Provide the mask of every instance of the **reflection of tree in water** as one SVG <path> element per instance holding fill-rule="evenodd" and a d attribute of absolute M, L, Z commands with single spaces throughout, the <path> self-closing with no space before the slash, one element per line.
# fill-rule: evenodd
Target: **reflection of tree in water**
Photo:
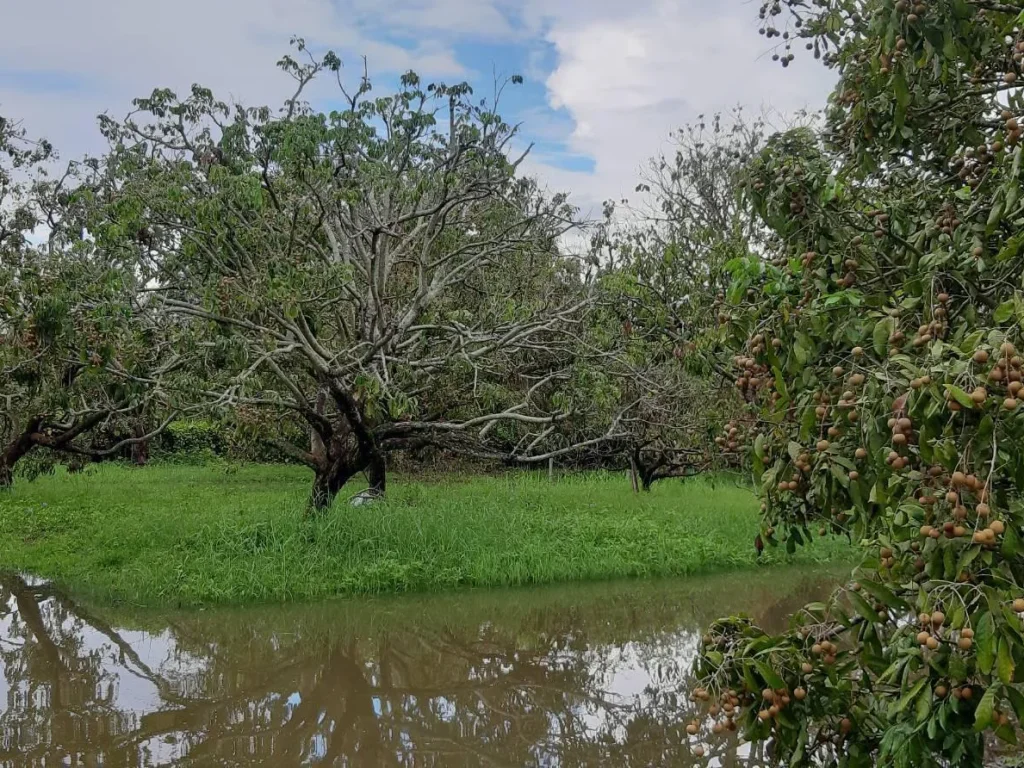
<path fill-rule="evenodd" d="M 779 593 L 755 595 L 748 584 L 740 599 L 726 598 L 713 580 L 685 589 L 678 584 L 593 588 L 548 599 L 540 592 L 309 606 L 286 609 L 179 614 L 164 620 L 159 633 L 118 632 L 99 615 L 48 588 L 9 575 L 0 580 L 0 658 L 7 699 L 1 719 L 0 764 L 42 765 L 45 758 L 79 756 L 111 766 L 180 762 L 199 765 L 442 765 L 690 765 L 685 725 L 696 714 L 686 694 L 686 676 L 704 616 L 747 606 L 771 606 L 757 613 L 783 613 L 803 604 L 809 595 L 804 584 L 775 606 Z M 757 764 L 734 739 L 716 738 L 705 745 L 723 766 Z M 755 616 L 770 625 L 771 615 Z"/>

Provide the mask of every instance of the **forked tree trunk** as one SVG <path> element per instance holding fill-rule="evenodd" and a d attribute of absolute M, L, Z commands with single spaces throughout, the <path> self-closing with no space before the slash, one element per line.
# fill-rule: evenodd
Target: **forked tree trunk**
<path fill-rule="evenodd" d="M 330 508 L 341 489 L 352 477 L 361 472 L 366 471 L 369 483 L 369 488 L 376 496 L 384 496 L 386 489 L 386 465 L 383 453 L 375 449 L 370 457 L 366 457 L 357 447 L 335 445 L 327 446 L 327 455 L 321 465 L 315 471 L 313 486 L 308 506 L 310 512 L 319 512 Z"/>
<path fill-rule="evenodd" d="M 319 512 L 329 509 L 344 485 L 354 476 L 365 469 L 369 480 L 369 489 L 379 496 L 383 496 L 386 489 L 386 470 L 383 458 L 367 465 L 360 462 L 352 463 L 346 462 L 329 466 L 316 470 L 308 508 L 312 512 Z"/>
<path fill-rule="evenodd" d="M 354 473 L 346 468 L 323 468 L 316 471 L 308 507 L 311 512 L 318 512 L 323 511 L 331 507 L 338 493 L 343 486 Z"/>
<path fill-rule="evenodd" d="M 317 398 L 317 410 L 321 415 L 328 391 L 332 395 L 339 412 L 340 419 L 328 433 L 321 435 L 318 430 L 311 440 L 310 456 L 316 473 L 307 511 L 316 512 L 329 508 L 345 483 L 358 472 L 367 471 L 371 492 L 382 497 L 386 488 L 386 467 L 383 453 L 371 428 L 367 424 L 361 403 L 350 393 L 326 379 Z"/>

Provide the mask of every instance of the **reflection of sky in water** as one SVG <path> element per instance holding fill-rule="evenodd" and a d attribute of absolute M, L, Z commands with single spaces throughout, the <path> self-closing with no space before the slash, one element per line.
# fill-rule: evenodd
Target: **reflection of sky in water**
<path fill-rule="evenodd" d="M 75 641 L 75 655 L 81 659 L 96 657 L 102 662 L 103 676 L 94 693 L 97 702 L 103 702 L 103 707 L 118 713 L 118 720 L 129 728 L 136 727 L 144 714 L 168 707 L 158 687 L 135 662 L 129 659 L 108 636 L 72 615 L 61 617 L 55 612 L 52 600 L 45 600 L 39 603 L 40 613 L 54 639 L 72 637 Z M 170 678 L 184 670 L 190 675 L 203 669 L 205 661 L 178 649 L 171 631 L 165 630 L 154 634 L 142 631 L 120 631 L 119 636 L 135 653 L 142 664 L 155 671 L 168 670 Z M 8 682 L 9 673 L 5 661 L 0 657 L 0 700 L 8 711 L 23 709 L 45 710 L 51 707 L 52 693 L 47 685 L 37 687 L 30 704 L 28 698 L 32 680 L 22 680 L 15 689 Z M 139 764 L 150 766 L 169 765 L 181 759 L 185 754 L 180 745 L 181 735 L 173 732 L 140 742 L 138 746 Z M 23 645 L 24 626 L 19 633 L 14 628 L 18 617 L 16 600 L 12 597 L 6 604 L 9 614 L 0 621 L 0 654 Z M 12 736 L 5 723 L 2 740 L 7 741 Z"/>
<path fill-rule="evenodd" d="M 260 623 L 258 612 L 240 612 L 219 623 L 194 614 L 158 631 L 113 630 L 59 597 L 38 600 L 39 612 L 51 638 L 76 674 L 90 681 L 88 695 L 69 706 L 76 719 L 103 737 L 93 748 L 93 762 L 121 765 L 172 765 L 191 755 L 200 764 L 218 765 L 223 755 L 236 755 L 246 765 L 351 764 L 447 765 L 452 754 L 457 765 L 492 763 L 552 765 L 617 764 L 629 750 L 646 749 L 635 764 L 689 764 L 680 728 L 693 714 L 684 683 L 700 637 L 685 614 L 664 613 L 653 626 L 629 605 L 629 620 L 613 625 L 597 600 L 590 625 L 576 616 L 579 606 L 570 602 L 508 621 L 497 619 L 420 625 L 402 620 L 387 630 L 347 633 L 330 615 L 296 609 L 285 626 Z M 11 749 L 29 750 L 45 739 L 81 744 L 51 705 L 52 684 L 39 663 L 42 657 L 26 621 L 16 620 L 17 604 L 11 597 L 0 627 L 0 766 Z M 503 616 L 497 601 L 492 616 Z"/>
<path fill-rule="evenodd" d="M 584 651 L 592 672 L 606 700 L 616 707 L 640 708 L 651 705 L 651 691 L 667 681 L 658 671 L 684 669 L 692 655 L 695 639 L 682 634 L 660 640 L 665 657 L 650 658 L 652 647 L 629 642 L 619 647 Z M 169 708 L 158 686 L 103 633 L 70 616 L 51 626 L 55 636 L 75 636 L 80 658 L 96 654 L 103 662 L 105 684 L 98 698 L 109 699 L 109 707 L 137 723 L 144 714 Z M 154 633 L 127 630 L 119 635 L 137 654 L 139 663 L 174 682 L 175 693 L 187 695 L 201 693 L 198 682 L 209 662 L 179 648 L 170 630 Z M 185 731 L 173 731 L 141 741 L 137 746 L 139 765 L 168 766 L 185 757 L 196 735 Z M 578 704 L 574 708 L 585 728 L 622 742 L 626 737 L 624 726 L 613 723 L 614 711 L 592 702 Z M 548 718 L 548 739 L 536 745 L 534 753 L 539 765 L 559 766 L 558 740 L 562 733 L 562 722 L 552 713 Z M 478 667 L 468 671 L 467 679 L 480 680 L 512 673 L 519 654 L 513 654 L 511 662 L 484 657 Z M 282 696 L 271 693 L 230 714 L 228 719 L 234 724 L 260 718 L 260 710 Z M 443 722 L 455 722 L 459 713 L 459 705 L 444 695 L 430 697 L 427 706 Z M 308 762 L 317 762 L 328 753 L 327 735 L 322 733 L 311 736 L 305 753 Z M 0 691 L 9 708 L 22 707 L 26 684 L 20 694 L 11 690 L 5 675 L 0 675 Z M 11 638 L 15 605 L 11 602 L 12 614 L 0 621 L 0 636 L 7 648 L 19 644 Z M 547 662 L 555 670 L 578 661 L 574 654 L 559 651 L 552 654 Z M 392 703 L 374 695 L 371 699 L 372 713 L 378 718 L 391 713 Z M 286 722 L 303 700 L 301 692 L 293 691 L 285 697 Z M 379 684 L 379 668 L 370 660 L 365 664 L 371 684 Z M 398 735 L 405 750 L 413 749 L 415 744 L 405 732 Z M 408 696 L 403 704 L 415 709 L 420 703 L 416 696 Z M 475 706 L 481 717 L 487 713 L 482 701 Z M 45 696 L 32 705 L 38 708 L 46 707 Z M 49 616 L 46 601 L 41 606 L 44 616 Z"/>

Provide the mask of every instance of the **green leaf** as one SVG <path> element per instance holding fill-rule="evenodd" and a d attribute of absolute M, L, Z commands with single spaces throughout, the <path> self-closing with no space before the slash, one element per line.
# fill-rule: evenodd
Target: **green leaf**
<path fill-rule="evenodd" d="M 807 728 L 807 724 L 806 720 L 802 720 L 799 734 L 797 738 L 797 744 L 790 761 L 792 765 L 799 765 L 803 759 L 806 745 L 808 739 Z"/>
<path fill-rule="evenodd" d="M 852 591 L 847 593 L 854 606 L 861 615 L 870 622 L 876 622 L 880 619 L 876 610 L 861 596 L 857 593 Z"/>
<path fill-rule="evenodd" d="M 1011 724 L 1007 723 L 995 729 L 995 733 L 999 739 L 1007 743 L 1015 745 L 1017 744 L 1017 737 L 1013 727 Z"/>
<path fill-rule="evenodd" d="M 985 693 L 979 703 L 975 712 L 975 723 L 974 727 L 975 731 L 980 732 L 988 728 L 992 724 L 996 695 L 996 688 L 999 686 L 991 686 Z"/>
<path fill-rule="evenodd" d="M 958 680 L 966 678 L 968 673 L 966 661 L 960 654 L 954 654 L 949 657 L 948 674 L 951 679 Z"/>
<path fill-rule="evenodd" d="M 787 453 L 793 461 L 796 461 L 803 451 L 802 446 L 798 443 L 794 441 L 789 441 L 787 447 Z"/>
<path fill-rule="evenodd" d="M 981 545 L 976 546 L 969 546 L 961 555 L 956 566 L 956 571 L 958 575 L 963 572 L 966 568 L 981 552 Z"/>
<path fill-rule="evenodd" d="M 1006 240 L 996 257 L 996 261 L 1001 263 L 1007 261 L 1016 257 L 1024 243 L 1024 233 L 1019 233 Z M 1020 148 L 1017 149 L 1019 154 Z"/>
<path fill-rule="evenodd" d="M 1011 560 L 1019 555 L 1021 550 L 1020 543 L 1020 538 L 1014 525 L 1011 525 L 1006 528 L 1001 548 L 1002 555 L 1008 559 Z"/>
<path fill-rule="evenodd" d="M 1019 186 L 1019 182 L 1015 179 L 1011 179 L 1005 188 L 1005 209 L 1008 213 L 1013 211 L 1013 208 L 1018 199 L 1020 187 Z"/>
<path fill-rule="evenodd" d="M 750 692 L 755 693 L 759 690 L 759 686 L 753 675 L 750 664 L 743 664 L 743 674 L 745 686 Z"/>
<path fill-rule="evenodd" d="M 766 664 L 760 661 L 754 661 L 760 675 L 764 679 L 768 686 L 774 689 L 779 689 L 787 687 L 785 681 L 773 670 Z"/>
<path fill-rule="evenodd" d="M 898 700 L 890 705 L 889 713 L 889 717 L 893 718 L 900 713 L 904 711 L 928 683 L 930 678 L 926 676 L 921 678 Z"/>
<path fill-rule="evenodd" d="M 996 650 L 996 640 L 993 616 L 986 611 L 975 623 L 975 645 L 977 649 L 977 660 L 978 668 L 985 674 L 991 673 L 995 662 Z"/>
<path fill-rule="evenodd" d="M 805 365 L 809 357 L 809 352 L 806 348 L 798 337 L 793 347 L 794 356 L 798 364 Z"/>
<path fill-rule="evenodd" d="M 945 384 L 946 391 L 963 406 L 967 408 L 973 408 L 975 404 L 968 394 L 963 390 L 952 384 Z"/>
<path fill-rule="evenodd" d="M 1015 666 L 1012 654 L 1012 650 L 1010 638 L 1004 636 L 999 639 L 997 655 L 996 668 L 999 679 L 1005 684 L 1012 683 Z"/>
<path fill-rule="evenodd" d="M 805 439 L 816 433 L 816 418 L 815 409 L 809 406 L 803 410 L 803 415 L 801 419 L 801 429 L 800 436 Z"/>
<path fill-rule="evenodd" d="M 885 586 L 877 582 L 869 580 L 862 580 L 861 585 L 863 590 L 868 592 L 880 602 L 898 611 L 905 611 L 909 610 L 909 606 L 905 601 L 894 594 Z"/>
<path fill-rule="evenodd" d="M 917 724 L 923 723 L 931 713 L 932 691 L 926 687 L 917 698 L 915 716 Z"/>
<path fill-rule="evenodd" d="M 1024 694 L 1017 689 L 1011 686 L 1007 686 L 1005 691 L 1019 722 L 1024 722 Z"/>
<path fill-rule="evenodd" d="M 998 306 L 993 313 L 993 319 L 999 323 L 1003 323 L 1009 320 L 1013 316 L 1014 312 L 1015 306 L 1013 301 L 1006 301 Z"/>
<path fill-rule="evenodd" d="M 842 467 L 835 463 L 831 463 L 829 468 L 831 473 L 844 488 L 849 487 L 850 482 L 849 477 Z"/>
<path fill-rule="evenodd" d="M 894 328 L 894 320 L 889 317 L 885 317 L 877 322 L 874 328 L 872 336 L 873 340 L 873 347 L 876 353 L 880 356 L 884 355 L 887 347 L 889 337 L 892 335 Z"/>
<path fill-rule="evenodd" d="M 781 370 L 778 366 L 773 366 L 773 377 L 775 381 L 775 387 L 784 402 L 789 399 L 789 396 L 787 388 L 785 384 L 783 374 Z"/>
<path fill-rule="evenodd" d="M 1000 222 L 1002 220 L 1004 211 L 1005 210 L 1003 201 L 999 201 L 992 206 L 986 225 L 986 232 L 990 234 Z"/>

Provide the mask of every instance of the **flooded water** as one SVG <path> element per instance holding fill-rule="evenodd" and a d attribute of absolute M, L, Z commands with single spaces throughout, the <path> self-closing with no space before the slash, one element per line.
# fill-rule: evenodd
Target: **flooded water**
<path fill-rule="evenodd" d="M 15 575 L 0 575 L 0 766 L 307 766 L 685 766 L 709 763 L 694 759 L 684 727 L 696 712 L 688 699 L 688 672 L 702 628 L 712 618 L 744 611 L 767 628 L 783 628 L 786 615 L 806 602 L 825 598 L 841 571 L 757 570 L 720 577 L 331 602 L 312 605 L 159 613 L 95 607 L 70 598 L 50 586 Z M 704 736 L 711 766 L 761 766 L 761 756 L 733 736 Z"/>

